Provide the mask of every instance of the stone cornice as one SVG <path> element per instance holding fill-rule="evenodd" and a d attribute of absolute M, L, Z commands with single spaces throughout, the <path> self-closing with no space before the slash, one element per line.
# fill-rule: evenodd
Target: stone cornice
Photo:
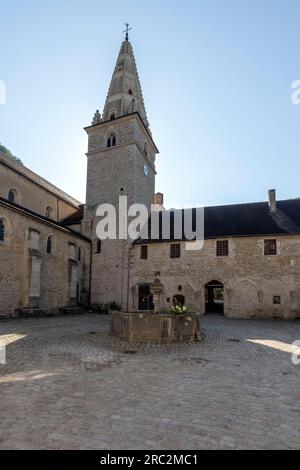
<path fill-rule="evenodd" d="M 97 124 L 91 125 L 84 128 L 84 130 L 88 133 L 92 130 L 100 127 L 101 126 L 105 126 L 112 125 L 114 122 L 122 120 L 128 120 L 128 118 L 132 118 L 133 116 L 137 116 L 139 121 L 142 125 L 142 126 L 151 142 L 154 148 L 156 154 L 159 154 L 159 151 L 149 131 L 145 125 L 141 117 L 140 116 L 139 112 L 132 112 L 134 113 L 127 114 L 123 116 L 116 117 L 115 119 L 111 120 L 104 121 Z"/>

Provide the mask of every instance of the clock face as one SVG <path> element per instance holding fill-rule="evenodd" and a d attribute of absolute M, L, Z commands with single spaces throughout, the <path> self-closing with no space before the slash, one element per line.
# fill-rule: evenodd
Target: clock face
<path fill-rule="evenodd" d="M 146 165 L 144 165 L 144 172 L 145 176 L 148 176 L 149 170 L 148 171 L 148 166 Z"/>

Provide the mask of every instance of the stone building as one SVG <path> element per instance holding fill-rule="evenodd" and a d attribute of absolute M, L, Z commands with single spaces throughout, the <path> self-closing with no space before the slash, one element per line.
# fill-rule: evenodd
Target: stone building
<path fill-rule="evenodd" d="M 83 208 L 80 203 L 22 165 L 16 163 L 3 154 L 0 155 L 0 315 L 31 314 L 48 314 L 64 307 L 73 307 L 80 303 L 88 304 L 90 255 L 90 240 L 81 234 L 81 221 L 83 214 Z"/>
<path fill-rule="evenodd" d="M 193 241 L 175 237 L 171 226 L 170 237 L 146 238 L 141 237 L 133 242 L 122 235 L 123 228 L 118 227 L 117 239 L 98 239 L 96 228 L 101 217 L 97 210 L 100 205 L 113 204 L 118 218 L 120 210 L 120 197 L 127 196 L 128 207 L 139 203 L 160 214 L 164 213 L 162 193 L 155 193 L 155 159 L 158 151 L 150 130 L 132 47 L 127 38 L 121 45 L 102 115 L 97 110 L 91 124 L 85 129 L 88 135 L 86 201 L 83 205 L 25 167 L 14 162 L 4 155 L 0 156 L 0 315 L 7 315 L 50 312 L 82 305 L 92 307 L 113 302 L 120 305 L 124 311 L 152 310 L 153 306 L 150 288 L 157 271 L 164 286 L 162 306 L 167 309 L 174 304 L 185 304 L 202 313 L 218 312 L 227 316 L 247 318 L 279 317 L 284 318 L 300 318 L 300 198 L 277 202 L 275 190 L 270 190 L 266 202 L 204 208 L 204 247 L 200 250 L 188 250 L 187 245 Z"/>

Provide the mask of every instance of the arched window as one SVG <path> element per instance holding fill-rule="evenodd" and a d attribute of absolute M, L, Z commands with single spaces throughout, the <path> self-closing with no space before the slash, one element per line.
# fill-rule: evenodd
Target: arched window
<path fill-rule="evenodd" d="M 114 146 L 116 146 L 116 135 L 115 133 L 111 133 L 111 134 L 107 140 L 107 146 L 108 148 Z"/>
<path fill-rule="evenodd" d="M 8 201 L 12 203 L 15 203 L 16 201 L 16 191 L 12 189 L 10 189 L 8 193 Z"/>
<path fill-rule="evenodd" d="M 53 216 L 53 210 L 51 206 L 47 206 L 45 214 L 47 218 L 52 218 Z"/>
<path fill-rule="evenodd" d="M 0 242 L 6 241 L 5 240 L 5 225 L 3 220 L 1 218 L 0 221 Z"/>
<path fill-rule="evenodd" d="M 52 253 L 53 245 L 53 239 L 52 235 L 49 235 L 47 241 L 47 250 L 46 250 L 48 254 L 51 254 Z"/>

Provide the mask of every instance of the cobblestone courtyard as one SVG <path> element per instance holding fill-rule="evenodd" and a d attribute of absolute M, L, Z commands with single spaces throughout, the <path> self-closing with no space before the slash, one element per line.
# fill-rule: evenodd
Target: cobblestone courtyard
<path fill-rule="evenodd" d="M 300 449 L 300 367 L 291 363 L 291 343 L 300 338 L 300 322 L 232 320 L 214 316 L 202 318 L 205 335 L 204 343 L 161 346 L 140 344 L 127 344 L 109 336 L 109 317 L 87 314 L 82 316 L 4 321 L 0 321 L 0 345 L 7 345 L 7 364 L 0 367 L 0 449 L 188 449 L 235 448 Z"/>

